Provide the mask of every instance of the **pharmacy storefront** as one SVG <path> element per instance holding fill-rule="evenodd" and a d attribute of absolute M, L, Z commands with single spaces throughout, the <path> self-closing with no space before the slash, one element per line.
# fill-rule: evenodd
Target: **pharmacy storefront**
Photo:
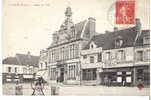
<path fill-rule="evenodd" d="M 102 85 L 111 86 L 132 86 L 133 84 L 133 68 L 131 67 L 126 67 L 122 68 L 107 68 L 102 70 L 104 71 L 100 73 L 100 78 L 102 79 L 101 83 Z"/>

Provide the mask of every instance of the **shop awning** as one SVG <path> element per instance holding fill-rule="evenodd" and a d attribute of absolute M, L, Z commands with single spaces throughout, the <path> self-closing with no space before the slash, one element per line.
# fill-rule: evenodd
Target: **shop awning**
<path fill-rule="evenodd" d="M 31 74 L 29 75 L 23 75 L 23 78 L 27 78 L 28 79 L 33 78 L 33 75 Z"/>

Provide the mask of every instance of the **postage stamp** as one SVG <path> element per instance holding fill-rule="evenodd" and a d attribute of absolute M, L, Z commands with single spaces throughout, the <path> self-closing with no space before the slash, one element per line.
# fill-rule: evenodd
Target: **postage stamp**
<path fill-rule="evenodd" d="M 116 3 L 116 24 L 134 24 L 135 14 L 135 0 L 117 0 Z"/>

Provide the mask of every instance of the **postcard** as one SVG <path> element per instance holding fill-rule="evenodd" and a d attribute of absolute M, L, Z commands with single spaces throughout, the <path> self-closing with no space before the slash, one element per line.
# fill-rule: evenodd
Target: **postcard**
<path fill-rule="evenodd" d="M 150 0 L 3 0 L 2 5 L 2 53 L 3 57 L 2 66 L 2 93 L 7 96 L 10 95 L 33 96 L 31 95 L 40 96 L 40 95 L 47 96 L 150 96 Z"/>

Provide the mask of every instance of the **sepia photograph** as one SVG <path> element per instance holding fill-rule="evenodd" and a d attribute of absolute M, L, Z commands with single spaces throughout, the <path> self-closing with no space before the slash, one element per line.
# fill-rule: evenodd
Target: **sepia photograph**
<path fill-rule="evenodd" d="M 2 95 L 7 96 L 13 95 L 16 96 L 149 96 L 150 94 L 150 0 L 2 0 L 2 75 Z"/>

